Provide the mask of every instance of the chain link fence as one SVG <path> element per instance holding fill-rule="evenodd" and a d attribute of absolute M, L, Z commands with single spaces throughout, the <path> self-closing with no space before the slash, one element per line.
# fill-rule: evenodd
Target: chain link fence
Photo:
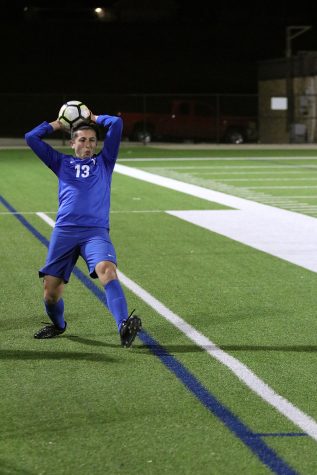
<path fill-rule="evenodd" d="M 26 132 L 45 120 L 49 122 L 56 119 L 58 111 L 62 104 L 69 100 L 80 100 L 87 104 L 94 114 L 120 115 L 123 119 L 124 126 L 123 133 L 123 140 L 138 141 L 145 143 L 152 141 L 190 142 L 231 143 L 257 142 L 258 138 L 258 98 L 256 94 L 241 95 L 237 94 L 212 94 L 186 95 L 130 94 L 54 94 L 0 94 L 2 107 L 6 112 L 5 117 L 0 117 L 0 137 L 22 138 Z"/>

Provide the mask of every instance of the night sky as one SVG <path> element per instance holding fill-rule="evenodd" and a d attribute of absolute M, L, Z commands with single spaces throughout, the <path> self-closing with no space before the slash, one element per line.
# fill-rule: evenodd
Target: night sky
<path fill-rule="evenodd" d="M 262 60 L 283 57 L 285 53 L 286 25 L 312 25 L 312 29 L 292 42 L 293 53 L 302 50 L 317 50 L 317 10 L 315 2 L 299 2 L 294 6 L 289 6 L 289 1 L 275 2 L 245 2 L 166 0 L 77 1 L 67 0 L 63 2 L 28 1 L 22 2 L 12 0 L 2 9 L 0 35 L 2 48 L 1 63 L 0 93 L 35 92 L 66 92 L 71 91 L 105 93 L 257 93 L 257 63 Z M 95 7 L 103 7 L 103 18 L 98 18 L 94 11 Z"/>

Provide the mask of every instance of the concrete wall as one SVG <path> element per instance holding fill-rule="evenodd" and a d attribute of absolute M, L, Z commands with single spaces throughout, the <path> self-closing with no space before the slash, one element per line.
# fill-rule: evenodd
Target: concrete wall
<path fill-rule="evenodd" d="M 301 52 L 291 59 L 281 58 L 259 63 L 258 99 L 259 131 L 259 142 L 264 143 L 317 143 L 317 51 Z M 271 110 L 271 97 L 288 97 L 291 89 L 293 100 L 289 102 L 290 111 L 284 110 Z"/>
<path fill-rule="evenodd" d="M 287 128 L 287 111 L 271 111 L 271 97 L 286 97 L 286 79 L 276 79 L 274 80 L 270 80 L 260 81 L 258 90 L 259 94 L 259 141 L 262 143 L 289 143 L 289 134 Z"/>

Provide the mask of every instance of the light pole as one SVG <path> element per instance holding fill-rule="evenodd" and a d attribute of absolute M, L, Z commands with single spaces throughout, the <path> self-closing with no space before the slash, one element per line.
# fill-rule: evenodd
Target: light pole
<path fill-rule="evenodd" d="M 292 40 L 306 32 L 312 28 L 312 26 L 304 25 L 294 25 L 286 27 L 286 90 L 288 103 L 287 112 L 287 130 L 289 133 L 289 138 L 291 143 L 291 128 L 294 121 L 294 106 L 293 83 L 293 69 L 292 46 Z"/>
<path fill-rule="evenodd" d="M 302 25 L 303 26 L 298 25 L 300 26 L 288 26 L 286 29 L 286 57 L 291 59 L 292 55 L 291 41 L 295 38 L 301 35 L 312 28 L 312 26 Z"/>

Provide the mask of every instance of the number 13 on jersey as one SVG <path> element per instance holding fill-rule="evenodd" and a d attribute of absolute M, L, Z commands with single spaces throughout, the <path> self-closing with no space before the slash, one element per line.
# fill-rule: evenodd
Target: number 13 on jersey
<path fill-rule="evenodd" d="M 76 166 L 75 164 L 76 174 L 76 178 L 81 177 L 85 178 L 89 176 L 90 169 L 89 165 L 83 165 L 77 164 Z"/>

